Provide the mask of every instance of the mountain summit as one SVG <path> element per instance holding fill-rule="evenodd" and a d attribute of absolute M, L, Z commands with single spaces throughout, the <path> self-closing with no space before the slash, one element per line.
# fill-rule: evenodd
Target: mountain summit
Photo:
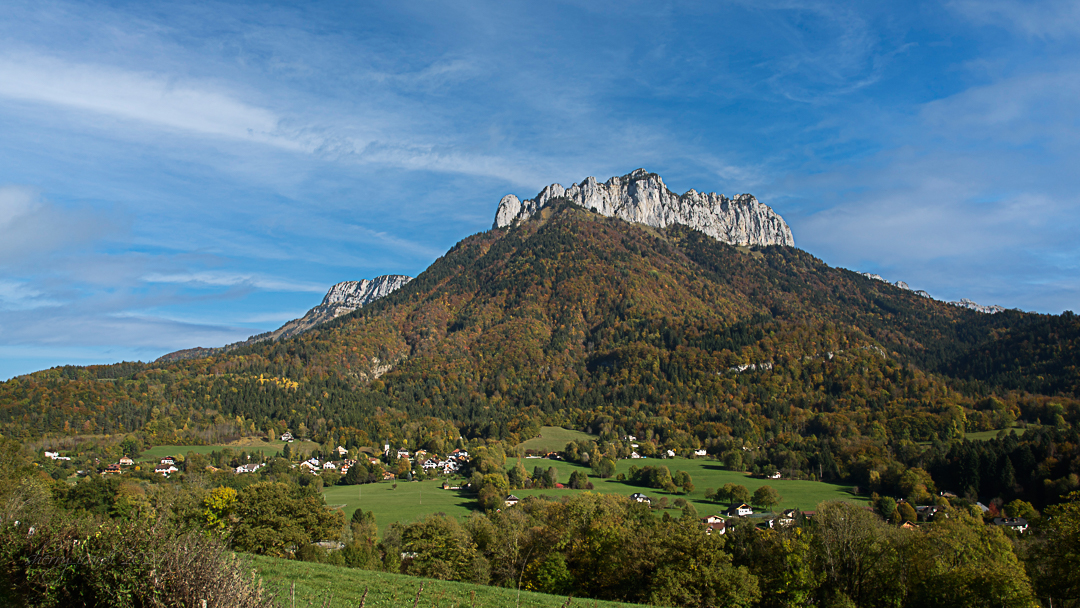
<path fill-rule="evenodd" d="M 696 192 L 692 189 L 680 196 L 668 189 L 660 176 L 642 169 L 638 169 L 627 175 L 612 178 L 601 184 L 591 176 L 567 189 L 557 183 L 546 187 L 533 199 L 521 201 L 511 193 L 500 200 L 493 228 L 504 228 L 527 220 L 555 199 L 567 199 L 575 204 L 603 215 L 660 228 L 679 223 L 696 229 L 722 242 L 733 245 L 776 245 L 795 246 L 791 230 L 781 216 L 749 194 L 740 194 L 731 199 L 721 194 Z"/>

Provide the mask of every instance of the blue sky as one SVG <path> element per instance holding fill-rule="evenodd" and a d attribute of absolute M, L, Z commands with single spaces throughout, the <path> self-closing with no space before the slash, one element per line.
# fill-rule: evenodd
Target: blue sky
<path fill-rule="evenodd" d="M 317 303 L 330 284 L 391 273 L 416 275 L 459 239 L 490 227 L 498 200 L 507 192 L 530 198 L 547 184 L 623 175 L 640 166 L 661 174 L 672 189 L 754 194 L 789 220 L 798 245 L 832 265 L 879 273 L 937 296 L 1053 313 L 1080 308 L 1080 4 L 1073 2 L 958 1 L 941 3 L 743 2 L 515 2 L 313 3 L 58 2 L 6 0 L 0 20 L 0 379 L 55 365 L 153 359 L 178 348 L 220 345 L 280 326 Z"/>

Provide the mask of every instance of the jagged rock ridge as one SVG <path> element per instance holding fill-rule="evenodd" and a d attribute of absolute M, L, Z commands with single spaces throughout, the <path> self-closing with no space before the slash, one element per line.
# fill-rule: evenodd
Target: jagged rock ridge
<path fill-rule="evenodd" d="M 749 194 L 740 194 L 731 199 L 721 194 L 690 191 L 680 196 L 669 190 L 658 175 L 638 169 L 627 175 L 612 178 L 601 184 L 591 176 L 567 189 L 557 183 L 546 187 L 533 199 L 522 201 L 512 194 L 506 196 L 500 201 L 493 228 L 503 228 L 517 224 L 533 216 L 554 199 L 565 198 L 580 206 L 609 217 L 614 217 L 659 228 L 680 224 L 694 228 L 720 241 L 735 245 L 776 245 L 795 246 L 791 230 L 781 216 Z"/>
<path fill-rule="evenodd" d="M 304 317 L 290 321 L 275 331 L 267 332 L 250 337 L 244 341 L 213 348 L 199 347 L 172 352 L 159 358 L 155 362 L 168 362 L 205 357 L 233 350 L 240 347 L 264 341 L 286 339 L 313 328 L 318 325 L 353 311 L 398 289 L 413 279 L 404 275 L 383 275 L 370 280 L 346 281 L 333 285 L 324 297 L 321 303 L 307 312 Z"/>
<path fill-rule="evenodd" d="M 312 328 L 317 325 L 353 311 L 398 289 L 413 279 L 404 275 L 383 275 L 370 280 L 340 282 L 331 287 L 320 304 L 309 311 L 304 317 L 289 322 L 270 334 L 271 339 L 285 339 Z"/>
<path fill-rule="evenodd" d="M 998 305 L 980 305 L 966 298 L 956 301 L 949 301 L 947 304 L 988 314 L 993 314 L 1007 310 L 1003 307 Z M 914 290 L 902 281 L 890 282 L 879 275 L 865 272 L 858 273 L 867 278 L 881 281 L 908 291 L 911 291 L 923 297 L 934 299 L 929 293 L 923 290 Z"/>

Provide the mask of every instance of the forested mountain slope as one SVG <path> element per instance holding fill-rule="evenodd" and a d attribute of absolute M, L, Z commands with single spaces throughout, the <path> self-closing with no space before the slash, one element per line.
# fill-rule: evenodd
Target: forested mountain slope
<path fill-rule="evenodd" d="M 254 345 L 204 359 L 171 363 L 55 368 L 0 384 L 0 420 L 6 433 L 24 437 L 57 432 L 108 433 L 150 429 L 162 440 L 183 436 L 194 439 L 280 427 L 303 428 L 319 441 L 368 444 L 408 438 L 416 445 L 452 442 L 458 436 L 515 439 L 533 436 L 541 424 L 562 424 L 612 433 L 655 436 L 686 445 L 736 437 L 752 445 L 781 437 L 865 435 L 920 440 L 1003 427 L 1017 419 L 1077 418 L 1076 319 L 1014 312 L 987 315 L 953 307 L 824 263 L 805 252 L 790 247 L 735 248 L 680 226 L 659 230 L 608 218 L 566 203 L 549 205 L 528 222 L 467 237 L 403 288 L 361 309 L 287 341 Z M 996 391 L 1002 407 L 985 407 L 987 395 Z"/>

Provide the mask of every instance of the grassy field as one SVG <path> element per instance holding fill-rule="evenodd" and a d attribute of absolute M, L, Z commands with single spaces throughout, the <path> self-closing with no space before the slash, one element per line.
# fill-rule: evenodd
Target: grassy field
<path fill-rule="evenodd" d="M 540 436 L 521 443 L 516 446 L 526 450 L 533 450 L 540 452 L 562 451 L 569 442 L 574 441 L 595 439 L 595 436 L 579 431 L 550 426 L 543 426 L 541 430 Z"/>
<path fill-rule="evenodd" d="M 630 466 L 665 465 L 672 471 L 681 470 L 689 473 L 695 486 L 694 492 L 686 496 L 636 486 L 610 479 L 590 478 L 595 492 L 628 495 L 641 491 L 655 500 L 667 495 L 670 503 L 683 496 L 693 504 L 701 516 L 717 513 L 727 506 L 705 501 L 704 495 L 706 488 L 721 488 L 726 482 L 744 485 L 751 493 L 761 485 L 770 485 L 783 497 L 778 509 L 795 508 L 812 511 L 820 501 L 845 500 L 865 504 L 866 499 L 852 494 L 848 486 L 809 481 L 755 479 L 743 473 L 728 471 L 717 461 L 701 459 L 693 460 L 677 458 L 668 460 L 648 459 L 622 460 L 617 463 L 617 472 L 628 473 Z M 323 490 L 327 504 L 341 506 L 349 518 L 358 507 L 373 512 L 381 531 L 394 522 L 409 523 L 420 519 L 429 514 L 441 512 L 451 516 L 466 516 L 478 506 L 467 492 L 441 489 L 441 480 L 413 482 L 399 482 L 395 490 L 391 482 L 351 486 L 337 486 Z M 589 472 L 588 468 L 567 462 L 544 459 L 523 459 L 524 467 L 531 473 L 536 465 L 544 468 L 555 467 L 559 472 L 559 482 L 568 482 L 572 471 L 579 470 Z M 580 490 L 560 489 L 513 490 L 514 494 L 522 498 L 535 495 L 568 496 L 579 494 Z"/>
<path fill-rule="evenodd" d="M 596 492 L 629 495 L 636 492 L 642 492 L 654 499 L 667 496 L 671 502 L 680 497 L 684 497 L 693 504 L 702 516 L 727 507 L 704 500 L 704 493 L 707 488 L 720 488 L 726 483 L 736 483 L 744 486 L 751 492 L 763 485 L 769 485 L 778 491 L 782 498 L 779 509 L 796 508 L 811 510 L 820 502 L 831 500 L 845 500 L 861 503 L 867 499 L 851 494 L 851 487 L 814 481 L 755 479 L 744 473 L 726 470 L 721 463 L 713 460 L 676 458 L 672 459 L 635 459 L 619 460 L 616 471 L 627 475 L 631 466 L 667 466 L 673 473 L 678 470 L 686 471 L 692 478 L 695 488 L 691 495 L 671 494 L 658 490 L 639 487 L 611 479 L 590 478 Z M 540 459 L 523 459 L 524 468 L 531 473 L 535 466 L 546 468 L 553 466 L 559 471 L 559 482 L 568 481 L 572 470 L 582 470 L 588 472 L 588 468 L 570 463 Z M 538 494 L 556 496 L 578 492 L 574 490 L 518 490 L 513 493 L 521 498 Z"/>
<path fill-rule="evenodd" d="M 263 577 L 265 589 L 277 595 L 279 606 L 290 608 L 294 606 L 318 606 L 328 608 L 356 608 L 367 590 L 364 606 L 370 608 L 421 606 L 435 608 L 503 608 L 517 606 L 532 608 L 588 607 L 607 608 L 633 605 L 574 598 L 568 603 L 566 597 L 521 591 L 520 596 L 516 590 L 463 583 L 425 579 L 396 574 L 358 570 L 327 565 L 256 556 L 246 556 L 251 558 L 255 570 Z M 417 595 L 422 584 L 423 589 L 417 602 Z"/>
<path fill-rule="evenodd" d="M 189 451 L 199 454 L 206 454 L 228 448 L 237 453 L 241 451 L 256 452 L 262 452 L 269 458 L 278 455 L 286 443 L 281 441 L 264 442 L 260 440 L 252 441 L 248 437 L 248 441 L 241 440 L 229 444 L 219 445 L 184 445 L 174 446 L 164 445 L 151 447 L 142 452 L 137 461 L 144 462 L 156 462 L 166 456 L 186 455 Z M 292 449 L 298 449 L 308 452 L 319 447 L 317 443 L 311 442 L 297 441 L 292 443 Z"/>
<path fill-rule="evenodd" d="M 1001 430 L 990 430 L 992 431 L 969 432 L 964 434 L 966 439 L 974 441 L 985 441 L 997 437 Z M 1036 425 L 1030 425 L 1026 428 L 1015 424 L 1009 429 L 1005 429 L 1006 433 L 1014 433 L 1021 438 L 1028 428 L 1037 428 Z"/>
<path fill-rule="evenodd" d="M 429 514 L 441 512 L 451 516 L 465 516 L 478 507 L 472 495 L 460 490 L 442 490 L 442 479 L 430 481 L 400 482 L 387 482 L 356 485 L 340 485 L 325 489 L 323 493 L 328 505 L 342 506 L 348 519 L 357 508 L 375 513 L 381 531 L 394 522 L 409 523 L 420 519 Z"/>

